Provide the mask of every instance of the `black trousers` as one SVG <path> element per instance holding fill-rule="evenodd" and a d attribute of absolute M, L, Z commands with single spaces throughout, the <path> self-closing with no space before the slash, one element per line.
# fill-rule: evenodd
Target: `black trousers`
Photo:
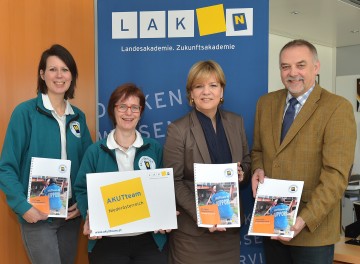
<path fill-rule="evenodd" d="M 267 264 L 332 264 L 334 255 L 334 245 L 318 246 L 314 247 L 302 246 L 291 246 L 285 245 L 280 242 L 276 240 L 272 240 L 267 237 L 263 238 L 264 247 L 264 251 Z"/>
<path fill-rule="evenodd" d="M 135 236 L 117 237 L 104 237 L 96 242 L 96 244 L 92 251 L 88 254 L 90 264 L 112 264 L 116 263 L 127 264 L 151 264 L 155 263 L 160 264 L 167 264 L 167 244 L 162 251 L 159 250 L 150 232 Z"/>

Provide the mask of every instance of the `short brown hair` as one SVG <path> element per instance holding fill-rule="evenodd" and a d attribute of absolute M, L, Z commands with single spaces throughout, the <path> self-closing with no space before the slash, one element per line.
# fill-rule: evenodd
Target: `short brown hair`
<path fill-rule="evenodd" d="M 224 90 L 225 90 L 226 82 L 225 75 L 220 65 L 216 62 L 212 60 L 207 60 L 209 61 L 200 61 L 194 64 L 191 68 L 188 74 L 186 86 L 186 92 L 187 98 L 190 104 L 192 105 L 191 100 L 191 96 L 190 94 L 193 89 L 193 84 L 198 80 L 202 78 L 205 78 L 212 74 L 215 74 L 215 76 L 218 81 L 223 89 Z"/>
<path fill-rule="evenodd" d="M 317 50 L 314 45 L 307 41 L 302 39 L 296 39 L 287 43 L 281 50 L 279 54 L 279 64 L 281 67 L 281 63 L 280 58 L 283 51 L 289 48 L 303 46 L 307 47 L 309 49 L 313 56 L 313 61 L 314 63 L 318 61 L 319 60 L 318 57 Z"/>
<path fill-rule="evenodd" d="M 117 87 L 112 93 L 109 100 L 107 109 L 109 117 L 111 120 L 114 126 L 116 126 L 116 120 L 114 112 L 115 106 L 115 105 L 120 99 L 125 100 L 131 96 L 138 97 L 139 99 L 140 104 L 141 108 L 140 113 L 141 116 L 145 109 L 145 96 L 140 88 L 138 88 L 135 84 L 131 83 L 126 83 Z"/>

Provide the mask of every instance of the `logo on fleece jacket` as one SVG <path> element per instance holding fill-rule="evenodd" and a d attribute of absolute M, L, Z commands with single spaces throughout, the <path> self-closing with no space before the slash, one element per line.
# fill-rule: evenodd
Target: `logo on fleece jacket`
<path fill-rule="evenodd" d="M 156 164 L 155 162 L 151 157 L 147 156 L 142 156 L 139 161 L 138 164 L 140 169 L 143 170 L 156 169 Z"/>
<path fill-rule="evenodd" d="M 77 137 L 79 138 L 81 137 L 80 128 L 80 123 L 76 121 L 73 121 L 69 124 L 71 132 Z"/>

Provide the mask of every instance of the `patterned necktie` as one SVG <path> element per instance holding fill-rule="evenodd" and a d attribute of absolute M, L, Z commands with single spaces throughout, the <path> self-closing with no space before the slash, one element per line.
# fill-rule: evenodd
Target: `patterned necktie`
<path fill-rule="evenodd" d="M 289 100 L 289 105 L 285 113 L 283 121 L 281 135 L 281 139 L 280 143 L 282 142 L 292 123 L 294 119 L 295 115 L 295 105 L 299 103 L 296 98 L 295 99 L 294 97 Z"/>

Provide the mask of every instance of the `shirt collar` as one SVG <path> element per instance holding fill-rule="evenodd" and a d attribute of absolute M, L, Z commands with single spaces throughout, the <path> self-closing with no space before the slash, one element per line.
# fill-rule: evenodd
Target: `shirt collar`
<path fill-rule="evenodd" d="M 48 110 L 52 111 L 56 112 L 55 111 L 48 96 L 48 94 L 42 94 L 42 99 L 44 107 Z M 64 100 L 66 105 L 65 112 L 64 114 L 67 115 L 73 115 L 75 114 L 68 100 Z"/>
<path fill-rule="evenodd" d="M 303 106 L 311 93 L 313 90 L 315 86 L 314 84 L 309 90 L 302 95 L 297 97 L 296 98 L 301 106 Z M 287 93 L 286 102 L 287 105 L 289 101 L 289 100 L 294 97 L 290 94 L 289 90 Z"/>
<path fill-rule="evenodd" d="M 111 149 L 117 149 L 121 147 L 116 143 L 114 136 L 115 132 L 115 129 L 113 129 L 109 134 L 107 138 L 107 142 L 106 143 L 108 148 Z M 143 140 L 141 134 L 136 130 L 135 129 L 136 137 L 136 138 L 134 142 L 129 148 L 133 147 L 138 148 L 140 148 L 143 144 Z"/>

